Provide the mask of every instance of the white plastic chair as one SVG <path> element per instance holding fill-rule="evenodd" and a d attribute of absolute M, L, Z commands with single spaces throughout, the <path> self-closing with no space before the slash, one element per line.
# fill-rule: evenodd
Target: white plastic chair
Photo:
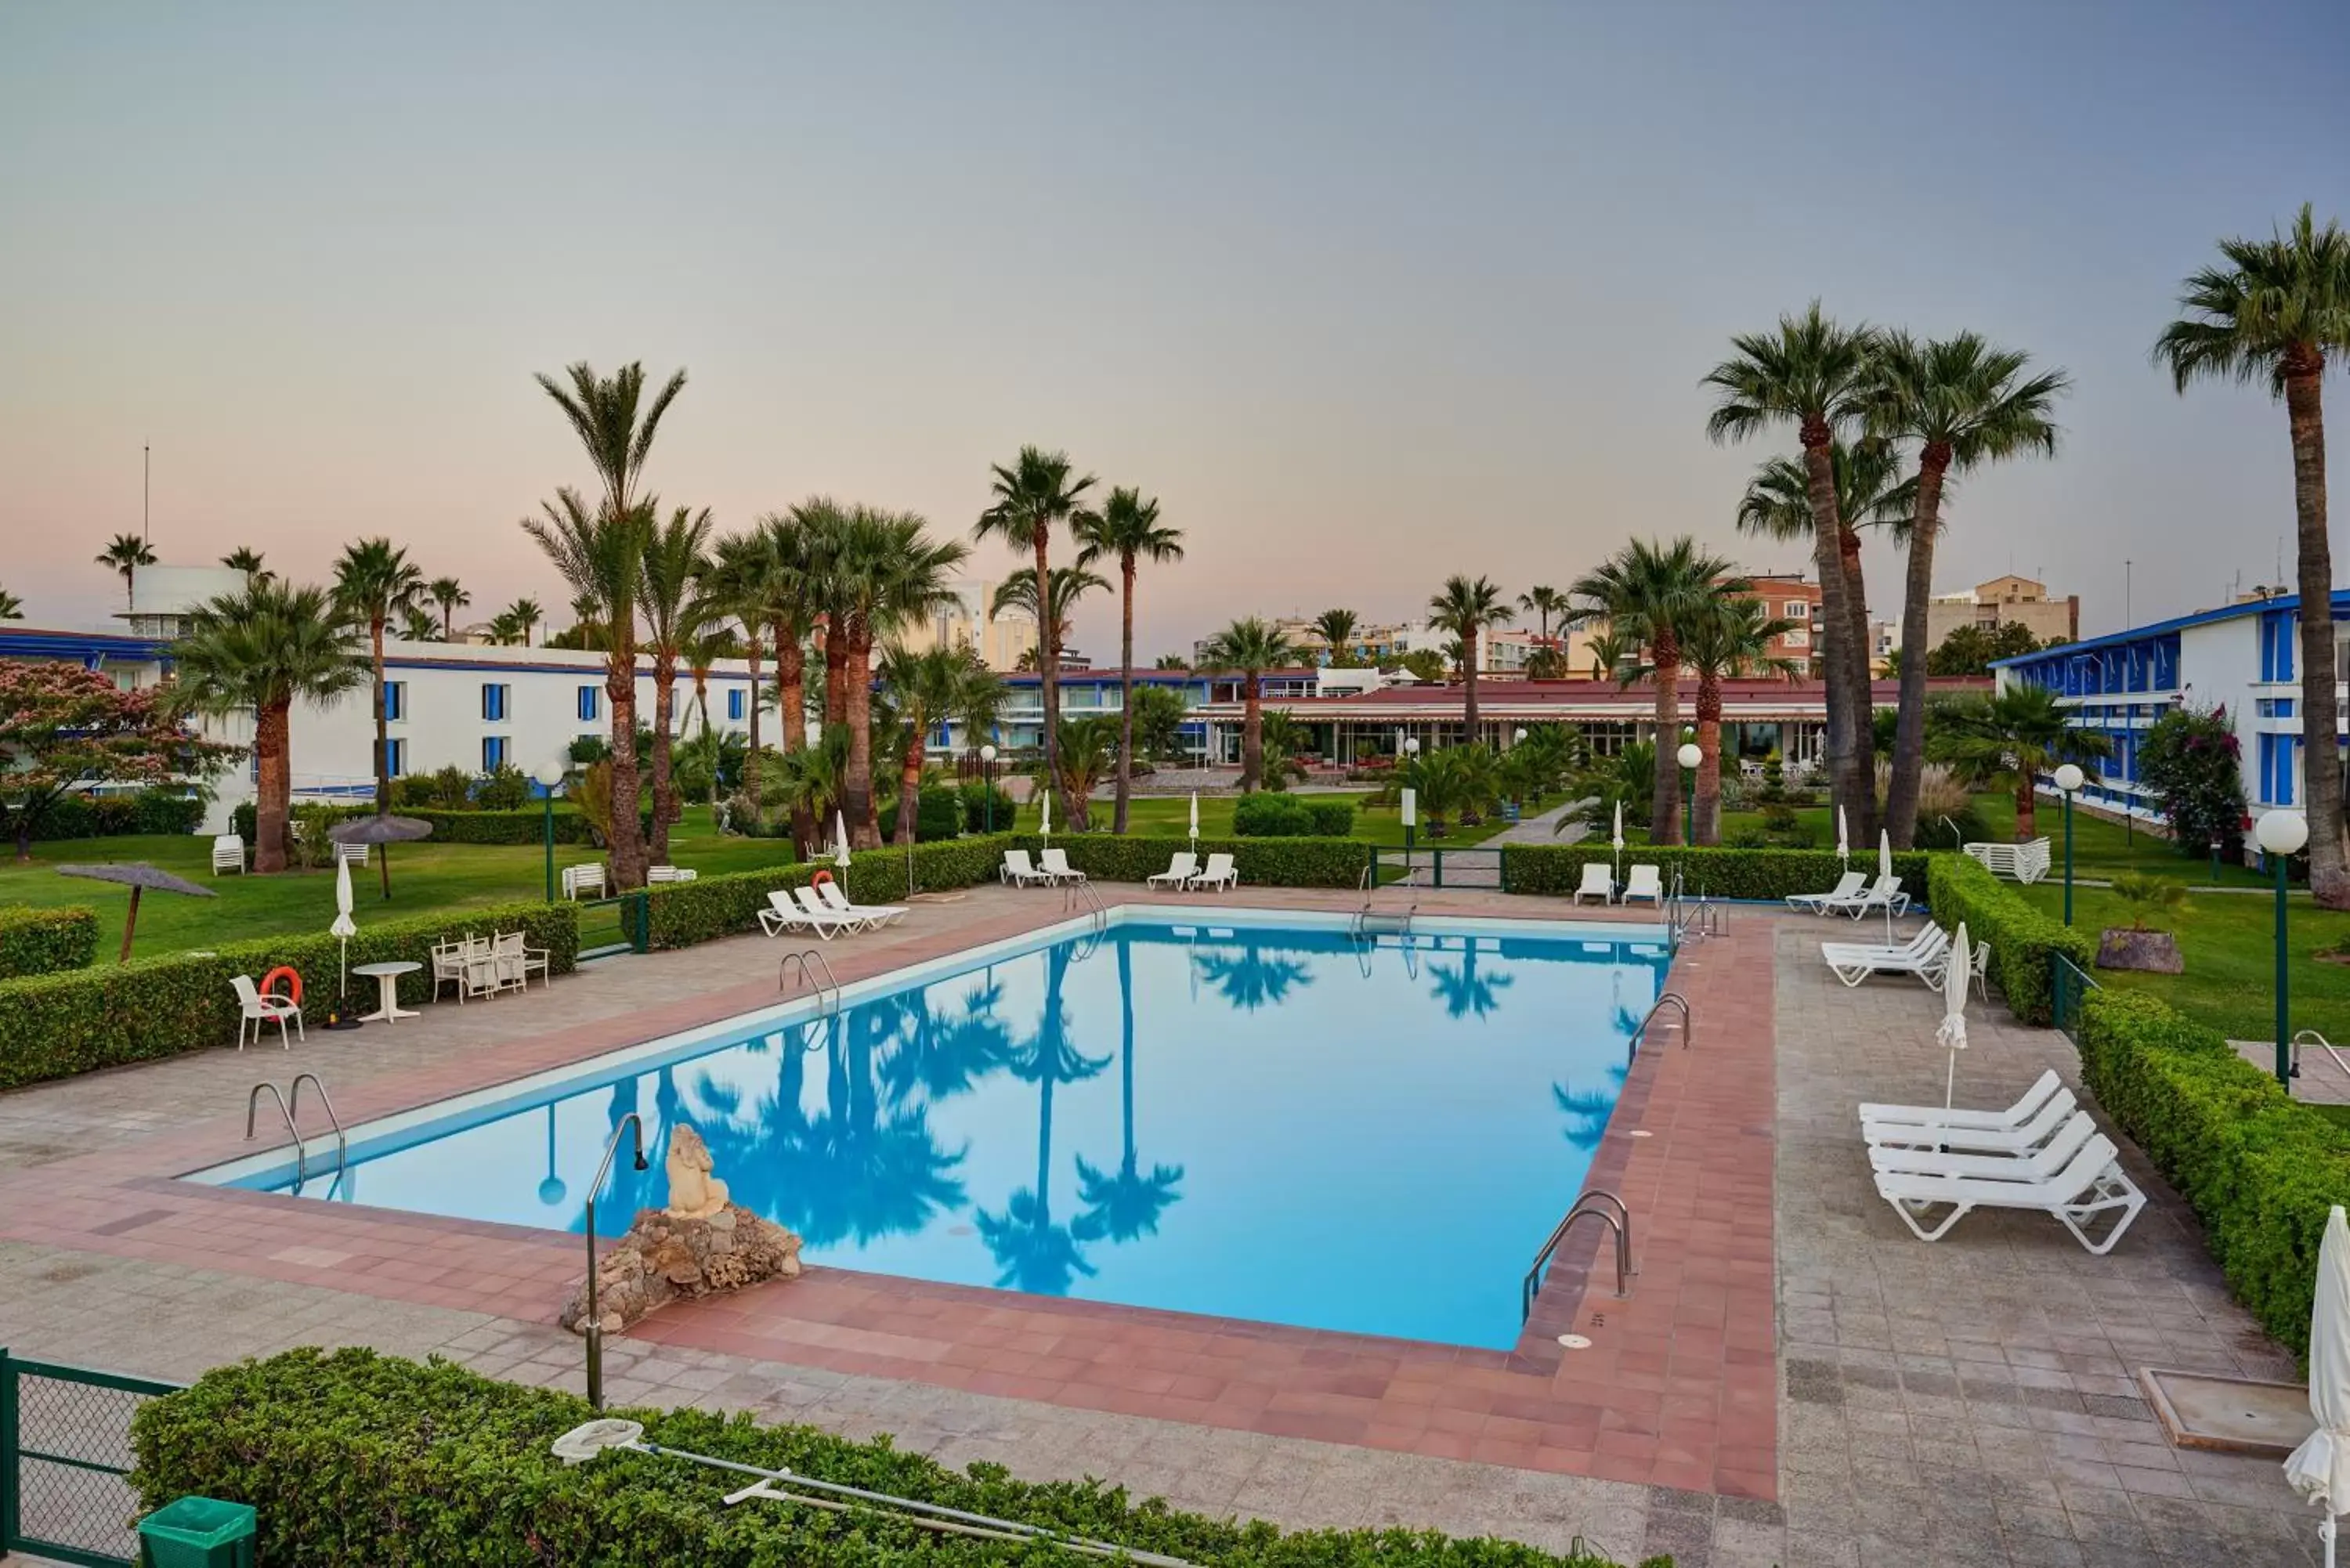
<path fill-rule="evenodd" d="M 811 928 L 811 921 L 784 889 L 773 889 L 766 894 L 769 908 L 757 910 L 756 915 L 764 931 L 771 938 L 781 935 L 787 931 Z"/>
<path fill-rule="evenodd" d="M 1230 890 L 1237 886 L 1238 878 L 1234 857 L 1231 853 L 1213 852 L 1209 855 L 1202 869 L 1190 879 L 1188 886 L 1195 889 L 1214 888 L 1220 890 Z"/>
<path fill-rule="evenodd" d="M 1627 905 L 1642 898 L 1660 908 L 1663 892 L 1660 866 L 1636 864 L 1631 867 L 1619 902 Z"/>
<path fill-rule="evenodd" d="M 211 854 L 212 871 L 216 876 L 225 871 L 243 874 L 246 869 L 245 846 L 240 835 L 230 834 L 213 837 Z"/>
<path fill-rule="evenodd" d="M 1948 968 L 1950 935 L 1938 926 L 1929 924 L 1907 944 L 1896 945 L 1825 942 L 1821 945 L 1823 959 L 1846 987 L 1856 987 L 1877 973 L 1913 974 L 1927 981 L 1930 989 L 1939 990 L 1941 971 Z"/>
<path fill-rule="evenodd" d="M 1834 888 L 1824 893 L 1788 896 L 1785 901 L 1792 909 L 1823 915 L 1840 909 L 1862 894 L 1867 883 L 1867 874 L 1862 871 L 1846 870 Z"/>
<path fill-rule="evenodd" d="M 335 842 L 333 846 L 334 857 L 338 863 L 348 863 L 355 867 L 364 867 L 369 857 L 369 846 L 364 844 Z"/>
<path fill-rule="evenodd" d="M 1168 870 L 1146 877 L 1147 885 L 1152 887 L 1165 886 L 1179 888 L 1187 885 L 1192 877 L 1199 874 L 1200 867 L 1196 855 L 1190 851 L 1180 851 L 1172 854 Z"/>
<path fill-rule="evenodd" d="M 528 947 L 525 932 L 494 933 L 492 952 L 498 984 L 501 989 L 526 990 L 528 978 L 534 971 L 540 976 L 543 985 L 551 987 L 551 952 L 547 949 Z"/>
<path fill-rule="evenodd" d="M 1024 849 L 1005 849 L 999 875 L 1001 880 L 1016 886 L 1050 885 L 1054 879 L 1033 864 L 1027 851 Z"/>
<path fill-rule="evenodd" d="M 246 1046 L 246 1023 L 252 1023 L 252 1042 L 257 1045 L 263 1023 L 273 1020 L 279 1024 L 282 1046 L 290 1050 L 291 1040 L 287 1038 L 286 1022 L 290 1017 L 304 1041 L 307 1039 L 300 1007 L 288 998 L 261 993 L 252 976 L 237 975 L 230 981 L 240 1005 L 239 1050 Z"/>
<path fill-rule="evenodd" d="M 1609 863 L 1599 861 L 1587 861 L 1582 867 L 1581 880 L 1572 898 L 1572 904 L 1579 905 L 1586 897 L 1595 898 L 1604 905 L 1613 902 L 1615 888 Z"/>
<path fill-rule="evenodd" d="M 648 884 L 680 883 L 689 883 L 697 880 L 698 871 L 693 868 L 663 865 L 649 867 L 648 871 Z"/>
<path fill-rule="evenodd" d="M 575 900 L 584 893 L 589 893 L 600 898 L 605 893 L 605 866 L 600 862 L 564 867 L 561 872 L 561 885 L 566 899 Z"/>
<path fill-rule="evenodd" d="M 1039 854 L 1039 867 L 1044 874 L 1057 882 L 1069 883 L 1084 883 L 1087 880 L 1086 873 L 1072 867 L 1067 859 L 1066 850 L 1055 847 L 1045 847 Z"/>

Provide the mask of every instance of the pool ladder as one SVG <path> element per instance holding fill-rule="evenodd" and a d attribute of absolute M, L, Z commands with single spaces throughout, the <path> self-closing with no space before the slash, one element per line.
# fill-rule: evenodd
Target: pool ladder
<path fill-rule="evenodd" d="M 1679 1010 L 1683 1045 L 1686 1050 L 1693 1038 L 1693 1014 L 1689 1002 L 1682 993 L 1669 990 L 1658 998 L 1633 1033 L 1630 1038 L 1632 1049 L 1636 1051 L 1657 1015 L 1669 1005 Z"/>
<path fill-rule="evenodd" d="M 778 983 L 779 992 L 787 989 L 795 968 L 802 989 L 813 989 L 820 1014 L 835 1010 L 839 1005 L 840 987 L 826 956 L 818 950 L 806 949 L 785 953 L 779 962 Z"/>
<path fill-rule="evenodd" d="M 1379 888 L 1375 877 L 1378 865 L 1375 860 L 1359 875 L 1357 887 L 1364 896 L 1360 908 L 1351 916 L 1348 929 L 1350 937 L 1359 944 L 1382 933 L 1409 939 L 1418 907 L 1416 898 L 1400 915 L 1381 912 L 1376 909 L 1376 898 Z"/>
<path fill-rule="evenodd" d="M 2345 1060 L 2341 1049 L 2334 1045 L 2324 1034 L 2315 1029 L 2303 1029 L 2295 1034 L 2291 1043 L 2291 1075 L 2299 1077 L 2302 1054 L 2305 1046 L 2314 1045 L 2324 1051 L 2346 1077 L 2350 1077 L 2350 1060 Z"/>
<path fill-rule="evenodd" d="M 1063 883 L 1065 916 L 1083 907 L 1087 909 L 1091 929 L 1097 931 L 1106 929 L 1107 922 L 1107 909 L 1087 880 L 1073 880 Z"/>
<path fill-rule="evenodd" d="M 246 1141 L 255 1137 L 258 1101 L 265 1090 L 276 1102 L 296 1147 L 296 1164 L 293 1190 L 298 1196 L 309 1174 L 307 1168 L 307 1143 L 297 1126 L 301 1085 L 306 1080 L 314 1085 L 332 1127 L 335 1141 L 334 1175 L 338 1180 L 347 1164 L 348 1137 L 323 1081 L 314 1073 L 306 1071 L 294 1076 L 288 1092 L 281 1092 L 272 1081 L 257 1082 L 249 1092 Z"/>
<path fill-rule="evenodd" d="M 1617 1283 L 1615 1294 L 1620 1299 L 1628 1296 L 1628 1279 L 1637 1272 L 1632 1255 L 1631 1217 L 1627 1206 L 1618 1195 L 1605 1189 L 1594 1189 L 1579 1196 L 1540 1249 L 1522 1281 L 1522 1323 L 1530 1317 L 1532 1306 L 1552 1257 L 1578 1218 L 1594 1217 L 1607 1224 L 1614 1235 Z"/>

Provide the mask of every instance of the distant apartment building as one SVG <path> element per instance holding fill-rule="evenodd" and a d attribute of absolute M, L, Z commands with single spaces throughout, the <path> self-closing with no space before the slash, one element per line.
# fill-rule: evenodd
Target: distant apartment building
<path fill-rule="evenodd" d="M 2079 596 L 2051 599 L 2043 582 L 2010 574 L 1977 585 L 1970 590 L 1937 595 L 1928 604 L 1928 649 L 1939 647 L 1950 632 L 1967 625 L 1990 632 L 2008 624 L 2022 624 L 2040 642 L 2078 640 Z"/>
<path fill-rule="evenodd" d="M 1746 597 L 1762 601 L 1768 617 L 1795 623 L 1792 628 L 1772 639 L 1769 650 L 1773 657 L 1795 661 L 1806 674 L 1813 673 L 1820 654 L 1816 628 L 1821 615 L 1821 587 L 1804 574 L 1759 573 L 1747 575 L 1744 580 L 1751 586 Z"/>
<path fill-rule="evenodd" d="M 1024 658 L 1034 655 L 1038 643 L 1036 621 L 1014 610 L 997 617 L 990 613 L 997 584 L 967 578 L 951 584 L 953 601 L 923 620 L 908 625 L 898 635 L 898 639 L 913 651 L 923 651 L 938 647 L 972 649 L 989 668 L 1004 672 L 1018 668 Z M 1066 647 L 1061 649 L 1063 666 L 1084 663 L 1083 658 Z"/>

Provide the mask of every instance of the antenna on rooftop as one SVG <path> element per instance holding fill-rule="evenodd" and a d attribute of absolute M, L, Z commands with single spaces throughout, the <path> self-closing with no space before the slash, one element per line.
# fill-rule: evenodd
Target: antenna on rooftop
<path fill-rule="evenodd" d="M 142 442 L 142 542 L 151 542 L 150 521 L 150 504 L 151 461 L 151 447 Z"/>

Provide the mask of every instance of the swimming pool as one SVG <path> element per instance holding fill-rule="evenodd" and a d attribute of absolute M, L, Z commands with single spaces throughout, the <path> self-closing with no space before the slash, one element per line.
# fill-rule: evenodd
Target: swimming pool
<path fill-rule="evenodd" d="M 662 1201 L 661 1139 L 681 1120 L 701 1132 L 735 1199 L 803 1234 L 810 1262 L 881 1273 L 1314 1327 L 1507 1349 L 1519 1335 L 1519 1276 L 1580 1187 L 1627 1070 L 1629 1036 L 1658 993 L 1670 955 L 1655 928 L 1517 921 L 1419 921 L 1410 938 L 1355 939 L 1341 921 L 1274 911 L 1118 911 L 1102 929 L 1050 931 L 852 986 L 827 1013 L 803 1001 L 353 1129 L 348 1167 L 330 1183 L 313 1176 L 302 1195 L 457 1218 L 584 1231 L 583 1186 L 623 1114 L 643 1115 L 651 1170 L 639 1175 L 620 1160 L 598 1201 L 598 1231 L 618 1235 L 639 1206 Z M 287 1150 L 200 1172 L 194 1179 L 282 1192 L 294 1186 Z"/>

